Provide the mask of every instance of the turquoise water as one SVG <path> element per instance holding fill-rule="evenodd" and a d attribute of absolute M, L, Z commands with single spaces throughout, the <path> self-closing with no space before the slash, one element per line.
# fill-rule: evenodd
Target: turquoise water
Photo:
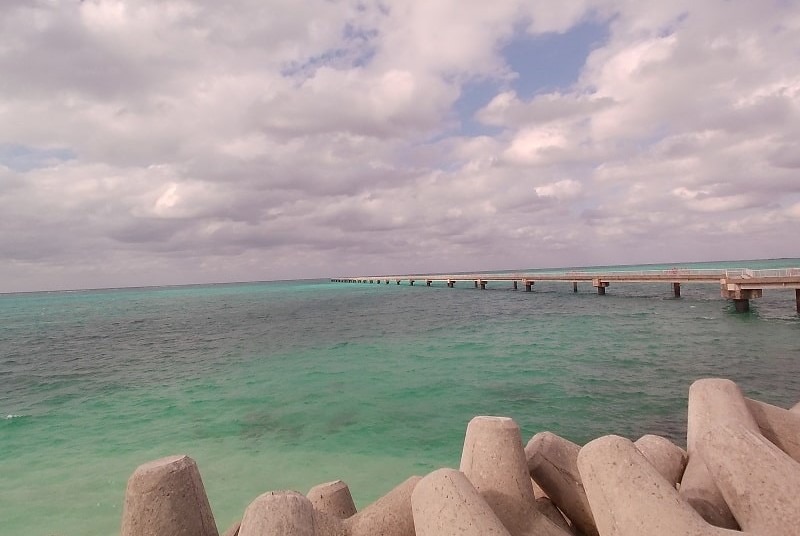
<path fill-rule="evenodd" d="M 792 291 L 766 291 L 747 314 L 736 314 L 715 285 L 684 285 L 678 300 L 666 284 L 615 284 L 601 297 L 587 284 L 575 295 L 570 283 L 537 283 L 533 293 L 511 291 L 508 284 L 491 284 L 489 289 L 350 284 L 304 281 L 0 295 L 0 534 L 112 535 L 118 532 L 126 479 L 140 463 L 171 454 L 187 453 L 198 461 L 219 528 L 225 530 L 257 495 L 272 488 L 305 491 L 317 483 L 341 478 L 349 484 L 358 505 L 364 506 L 412 474 L 422 474 L 441 466 L 457 466 L 466 422 L 476 414 L 505 414 L 518 420 L 525 440 L 537 431 L 550 430 L 580 443 L 612 431 L 633 438 L 653 432 L 684 442 L 686 393 L 692 380 L 710 375 L 737 380 L 748 395 L 787 407 L 800 399 L 800 324 Z M 800 259 L 678 265 L 687 268 L 800 266 Z"/>

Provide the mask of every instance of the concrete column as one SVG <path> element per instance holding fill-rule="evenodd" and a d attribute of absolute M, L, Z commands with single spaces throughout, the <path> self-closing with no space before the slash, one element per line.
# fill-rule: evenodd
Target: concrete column
<path fill-rule="evenodd" d="M 509 532 L 487 502 L 465 476 L 464 474 L 453 469 L 444 468 L 433 472 L 422 479 L 416 487 L 412 495 L 413 518 L 417 536 L 461 536 L 478 535 L 511 536 Z"/>
<path fill-rule="evenodd" d="M 574 282 L 573 283 L 573 292 L 576 293 L 578 292 L 578 282 L 576 281 Z"/>
<path fill-rule="evenodd" d="M 737 535 L 742 533 L 715 528 L 709 525 L 684 501 L 680 498 L 676 489 L 660 475 L 630 440 L 617 436 L 604 436 L 590 442 L 581 449 L 578 458 L 578 466 L 585 490 L 600 534 L 609 535 L 673 536 L 677 535 L 708 536 Z"/>
<path fill-rule="evenodd" d="M 432 282 L 431 280 L 426 280 L 426 286 L 430 287 Z"/>
<path fill-rule="evenodd" d="M 747 407 L 754 418 L 762 435 L 800 464 L 800 416 L 794 410 L 789 410 L 759 401 L 745 398 Z"/>
<path fill-rule="evenodd" d="M 418 476 L 412 476 L 357 514 L 344 521 L 345 532 L 335 534 L 346 534 L 350 536 L 414 536 L 415 532 L 411 498 L 415 488 L 422 478 Z M 319 536 L 327 535 L 334 536 L 331 532 L 318 531 Z"/>
<path fill-rule="evenodd" d="M 540 497 L 535 499 L 536 509 L 549 519 L 556 525 L 568 534 L 575 534 L 571 528 L 569 523 L 561 512 L 548 497 Z"/>
<path fill-rule="evenodd" d="M 530 475 L 552 501 L 573 523 L 585 536 L 598 536 L 598 532 L 578 469 L 577 462 L 580 446 L 550 432 L 540 432 L 533 436 L 524 449 Z"/>
<path fill-rule="evenodd" d="M 738 525 L 698 449 L 699 445 L 709 430 L 716 425 L 742 425 L 755 432 L 759 430 L 758 425 L 750 412 L 740 389 L 734 382 L 724 379 L 709 378 L 695 381 L 689 388 L 687 431 L 687 448 L 689 459 L 681 481 L 680 494 L 707 522 L 717 526 L 737 530 Z"/>
<path fill-rule="evenodd" d="M 797 492 L 800 487 L 800 464 L 795 461 L 756 431 L 749 430 L 746 426 L 726 423 L 713 426 L 699 443 L 698 448 L 725 499 L 745 533 L 765 534 L 796 534 L 800 525 L 800 496 Z"/>
<path fill-rule="evenodd" d="M 357 511 L 351 494 L 348 485 L 340 480 L 336 480 L 318 485 L 312 488 L 306 495 L 315 509 L 340 519 L 345 519 L 355 515 Z"/>
<path fill-rule="evenodd" d="M 605 290 L 610 284 L 609 282 L 603 281 L 598 278 L 594 278 L 592 282 L 593 286 L 597 288 L 597 291 L 598 295 L 605 295 Z"/>
<path fill-rule="evenodd" d="M 734 300 L 734 306 L 736 311 L 742 313 L 749 311 L 749 300 L 762 297 L 763 289 L 742 289 L 740 285 L 735 283 L 727 283 L 727 280 L 722 280 L 721 285 L 721 296 L 724 298 Z"/>
<path fill-rule="evenodd" d="M 674 486 L 680 481 L 686 466 L 688 459 L 688 454 L 681 448 L 674 444 L 666 438 L 655 435 L 646 435 L 633 442 L 637 448 L 661 475 Z"/>
<path fill-rule="evenodd" d="M 486 288 L 486 281 L 482 280 L 479 282 L 481 290 L 485 290 Z"/>
<path fill-rule="evenodd" d="M 531 292 L 534 282 L 527 280 L 524 281 L 525 287 L 525 291 L 527 292 Z"/>
<path fill-rule="evenodd" d="M 183 454 L 160 459 L 143 464 L 137 468 L 128 480 L 123 507 L 121 530 L 121 536 L 146 536 L 166 534 L 190 534 L 198 536 L 218 536 L 218 531 L 197 465 L 193 459 Z"/>
<path fill-rule="evenodd" d="M 672 286 L 673 286 L 674 297 L 678 298 L 681 297 L 681 284 L 678 282 L 674 282 Z"/>
<path fill-rule="evenodd" d="M 479 282 L 480 281 L 476 280 L 474 282 L 474 287 L 477 288 L 478 288 Z"/>
<path fill-rule="evenodd" d="M 535 508 L 534 495 L 518 425 L 510 418 L 504 417 L 479 416 L 472 419 L 468 425 L 461 458 L 460 469 L 480 493 L 512 536 L 534 535 L 549 536 L 567 536 L 565 532 Z"/>
<path fill-rule="evenodd" d="M 513 289 L 516 290 L 518 289 L 518 284 L 516 280 L 514 280 L 513 283 Z"/>
<path fill-rule="evenodd" d="M 293 491 L 271 491 L 263 494 L 256 498 L 245 510 L 239 531 L 238 536 L 260 536 L 268 534 L 278 536 L 315 536 L 315 519 L 313 505 L 305 496 Z M 166 533 L 162 534 L 183 534 L 176 532 Z"/>

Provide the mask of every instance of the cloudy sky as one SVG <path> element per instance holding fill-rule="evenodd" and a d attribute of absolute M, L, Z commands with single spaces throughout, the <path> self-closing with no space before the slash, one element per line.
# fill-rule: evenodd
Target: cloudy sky
<path fill-rule="evenodd" d="M 324 277 L 370 273 L 453 271 L 800 256 L 800 4 L 795 0 L 230 0 L 1 0 L 0 5 L 0 291 Z"/>

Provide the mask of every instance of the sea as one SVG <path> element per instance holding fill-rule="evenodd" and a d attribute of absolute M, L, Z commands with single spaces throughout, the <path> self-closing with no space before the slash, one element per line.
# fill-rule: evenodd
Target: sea
<path fill-rule="evenodd" d="M 413 474 L 423 475 L 439 467 L 458 467 L 466 424 L 474 415 L 509 415 L 520 425 L 523 441 L 546 429 L 580 444 L 611 432 L 634 439 L 646 433 L 661 434 L 685 446 L 687 391 L 697 378 L 722 377 L 737 381 L 746 395 L 787 408 L 800 400 L 800 323 L 793 290 L 766 290 L 747 313 L 736 313 L 731 303 L 720 297 L 718 284 L 683 284 L 681 298 L 674 298 L 670 284 L 612 284 L 602 297 L 586 282 L 574 294 L 571 282 L 536 283 L 533 292 L 513 291 L 509 283 L 490 283 L 486 291 L 462 286 L 335 283 L 328 280 L 314 280 L 6 294 L 0 296 L 0 535 L 110 536 L 118 534 L 127 479 L 139 464 L 173 454 L 187 454 L 197 461 L 220 533 L 236 521 L 254 498 L 268 490 L 291 489 L 304 493 L 317 484 L 342 478 L 361 509 Z M 800 258 L 728 262 L 580 268 L 586 270 L 773 268 L 800 266 Z"/>

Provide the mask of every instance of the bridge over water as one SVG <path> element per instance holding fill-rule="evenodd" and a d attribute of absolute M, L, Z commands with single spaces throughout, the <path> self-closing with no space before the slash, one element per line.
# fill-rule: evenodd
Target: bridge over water
<path fill-rule="evenodd" d="M 522 284 L 529 293 L 536 282 L 555 281 L 571 282 L 576 293 L 580 282 L 591 282 L 601 296 L 612 283 L 640 283 L 663 282 L 671 284 L 675 297 L 680 297 L 682 284 L 692 283 L 719 284 L 722 298 L 733 300 L 737 312 L 749 311 L 749 300 L 761 297 L 764 289 L 795 289 L 796 310 L 800 313 L 800 268 L 753 270 L 743 268 L 723 270 L 673 268 L 665 270 L 623 271 L 596 272 L 592 271 L 570 271 L 546 273 L 538 272 L 477 273 L 471 274 L 418 274 L 367 276 L 332 278 L 332 282 L 377 284 L 394 282 L 398 285 L 405 281 L 412 286 L 418 282 L 424 282 L 428 286 L 435 282 L 445 283 L 452 289 L 459 283 L 468 283 L 476 288 L 485 289 L 489 283 L 510 283 L 515 290 Z"/>

